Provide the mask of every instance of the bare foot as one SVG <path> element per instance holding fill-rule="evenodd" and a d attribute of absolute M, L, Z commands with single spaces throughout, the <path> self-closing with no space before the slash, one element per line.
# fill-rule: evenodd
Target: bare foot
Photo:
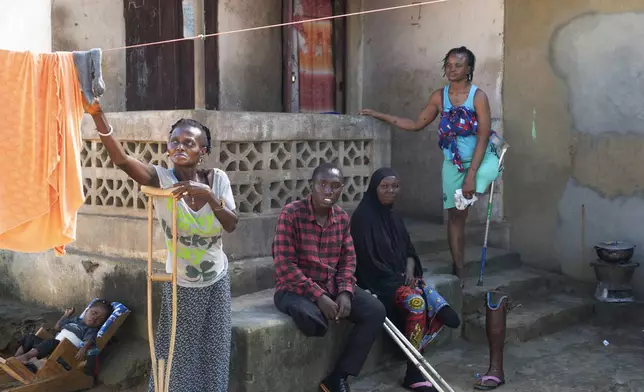
<path fill-rule="evenodd" d="M 453 264 L 452 274 L 458 278 L 460 282 L 461 288 L 464 288 L 465 284 L 464 282 L 465 278 L 465 268 L 463 267 L 459 267 L 455 264 Z"/>
<path fill-rule="evenodd" d="M 27 364 L 30 358 L 28 358 L 26 354 L 24 354 L 14 357 L 16 360 L 24 364 Z"/>

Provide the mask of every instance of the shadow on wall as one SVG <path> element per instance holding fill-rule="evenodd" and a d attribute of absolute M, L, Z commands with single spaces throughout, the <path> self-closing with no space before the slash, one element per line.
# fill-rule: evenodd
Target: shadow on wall
<path fill-rule="evenodd" d="M 0 297 L 20 298 L 19 286 L 14 277 L 10 274 L 9 270 L 12 262 L 13 262 L 13 252 L 8 251 L 0 249 L 0 276 L 5 278 L 1 279 L 0 290 Z"/>
<path fill-rule="evenodd" d="M 625 240 L 635 243 L 640 250 L 644 245 L 641 234 L 641 223 L 644 216 L 644 195 L 643 190 L 644 166 L 637 164 L 644 156 L 644 52 L 641 47 L 644 37 L 644 13 L 619 13 L 615 14 L 588 14 L 573 19 L 554 34 L 551 44 L 551 62 L 555 71 L 567 84 L 569 92 L 569 108 L 573 123 L 572 173 L 558 206 L 559 224 L 555 239 L 555 249 L 564 273 L 580 279 L 594 280 L 594 273 L 587 263 L 593 259 L 592 246 L 595 242 L 610 240 Z M 581 204 L 585 204 L 586 216 L 586 257 L 581 259 Z M 640 295 L 644 293 L 644 271 L 641 267 L 636 273 L 634 282 Z"/>
<path fill-rule="evenodd" d="M 102 287 L 99 297 L 104 298 L 110 301 L 116 301 L 121 302 L 129 308 L 132 312 L 123 331 L 123 336 L 143 338 L 147 336 L 147 287 L 146 270 L 131 271 L 120 269 L 117 265 L 112 272 L 103 276 Z M 156 322 L 159 318 L 159 314 L 161 293 L 161 283 L 154 283 L 152 296 L 153 300 L 153 327 L 156 331 Z"/>

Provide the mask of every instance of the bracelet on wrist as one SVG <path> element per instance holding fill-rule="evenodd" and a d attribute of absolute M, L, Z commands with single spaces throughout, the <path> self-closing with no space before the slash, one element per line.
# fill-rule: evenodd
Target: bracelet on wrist
<path fill-rule="evenodd" d="M 215 208 L 214 211 L 219 211 L 223 210 L 225 206 L 224 207 L 224 202 L 223 200 L 219 200 L 218 208 Z"/>
<path fill-rule="evenodd" d="M 101 136 L 106 137 L 112 135 L 113 131 L 113 127 L 110 125 L 109 124 L 109 129 L 108 133 L 101 133 L 97 128 L 97 133 Z"/>

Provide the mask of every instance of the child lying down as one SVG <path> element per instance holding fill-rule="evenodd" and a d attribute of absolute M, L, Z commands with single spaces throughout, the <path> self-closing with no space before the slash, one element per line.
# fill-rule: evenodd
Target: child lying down
<path fill-rule="evenodd" d="M 42 359 L 47 357 L 53 352 L 60 342 L 65 338 L 80 349 L 75 356 L 77 360 L 83 360 L 88 350 L 94 346 L 97 335 L 100 329 L 113 311 L 111 304 L 104 300 L 96 300 L 82 317 L 72 317 L 75 311 L 73 308 L 66 309 L 61 319 L 57 322 L 55 327 L 56 331 L 60 331 L 54 339 L 42 339 L 34 334 L 30 334 L 23 337 L 20 342 L 20 346 L 15 354 L 15 358 L 26 365 L 32 358 Z"/>

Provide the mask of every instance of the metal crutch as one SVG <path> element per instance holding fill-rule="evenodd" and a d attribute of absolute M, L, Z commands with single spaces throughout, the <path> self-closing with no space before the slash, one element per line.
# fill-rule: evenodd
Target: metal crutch
<path fill-rule="evenodd" d="M 484 241 L 482 249 L 479 279 L 478 278 L 477 286 L 482 286 L 485 266 L 488 241 L 488 237 L 492 211 L 494 191 L 496 180 L 492 182 L 491 187 L 487 210 L 487 214 Z M 493 142 L 500 149 L 498 169 L 500 173 L 503 169 L 504 156 L 510 146 L 504 140 L 497 136 Z"/>
<path fill-rule="evenodd" d="M 146 186 L 141 186 L 141 190 L 148 198 L 148 258 L 147 291 L 148 329 L 150 351 L 152 366 L 152 373 L 155 392 L 168 392 L 169 388 L 170 374 L 173 360 L 176 334 L 177 310 L 177 202 L 172 193 L 173 189 L 163 189 Z M 161 198 L 172 198 L 172 227 L 171 231 L 172 235 L 172 273 L 153 273 L 153 225 L 154 221 L 153 210 L 153 202 L 156 197 Z M 172 311 L 171 330 L 169 350 L 167 362 L 167 367 L 164 359 L 159 359 L 157 363 L 155 347 L 155 338 L 152 319 L 152 282 L 171 282 L 172 286 Z"/>
<path fill-rule="evenodd" d="M 423 375 L 427 381 L 431 382 L 435 389 L 439 392 L 455 392 L 451 387 L 438 373 L 429 363 L 395 326 L 388 318 L 385 318 L 384 328 L 387 332 L 403 351 L 406 355 L 419 370 Z"/>
<path fill-rule="evenodd" d="M 383 325 L 386 331 L 394 341 L 398 345 L 408 358 L 419 370 L 425 379 L 430 382 L 438 392 L 445 392 L 445 388 L 449 392 L 454 392 L 450 385 L 446 382 L 423 356 L 407 339 L 386 316 L 384 324 Z M 373 297 L 377 298 L 376 294 L 371 293 Z"/>

